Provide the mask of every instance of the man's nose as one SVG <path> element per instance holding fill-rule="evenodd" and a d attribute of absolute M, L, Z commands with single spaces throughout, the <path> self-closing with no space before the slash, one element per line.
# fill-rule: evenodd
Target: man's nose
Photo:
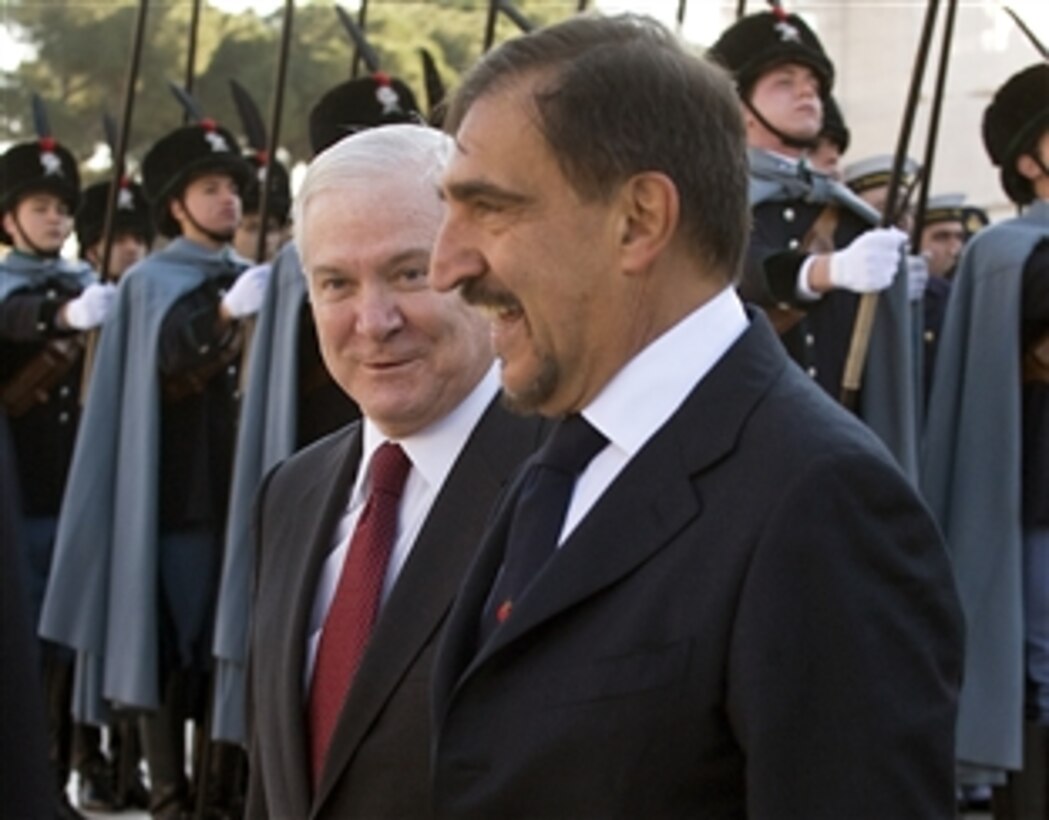
<path fill-rule="evenodd" d="M 468 279 L 481 275 L 484 268 L 483 256 L 470 241 L 466 230 L 459 221 L 446 217 L 438 233 L 432 255 L 428 277 L 432 288 L 438 291 L 449 291 L 455 289 Z"/>
<path fill-rule="evenodd" d="M 403 318 L 396 295 L 387 286 L 377 284 L 363 287 L 358 297 L 357 312 L 357 330 L 363 335 L 379 339 L 384 339 L 403 325 Z"/>

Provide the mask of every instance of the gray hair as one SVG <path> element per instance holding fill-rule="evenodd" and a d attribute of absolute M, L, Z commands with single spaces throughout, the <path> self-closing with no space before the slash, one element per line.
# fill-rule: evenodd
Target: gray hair
<path fill-rule="evenodd" d="M 356 133 L 341 140 L 317 155 L 309 165 L 294 205 L 294 240 L 301 253 L 306 211 L 312 199 L 324 192 L 351 189 L 358 186 L 381 186 L 387 182 L 415 180 L 423 191 L 429 188 L 436 201 L 440 178 L 452 153 L 454 142 L 447 134 L 429 127 L 412 124 L 398 124 L 379 127 Z"/>

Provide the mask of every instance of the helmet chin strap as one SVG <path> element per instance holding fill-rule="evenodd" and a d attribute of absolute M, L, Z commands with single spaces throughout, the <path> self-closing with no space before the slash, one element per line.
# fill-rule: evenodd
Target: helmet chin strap
<path fill-rule="evenodd" d="M 12 209 L 11 215 L 20 237 L 23 243 L 28 246 L 34 255 L 41 258 L 52 259 L 56 258 L 60 255 L 61 248 L 51 251 L 43 250 L 32 241 L 28 233 L 24 228 L 18 218 L 17 211 Z"/>
<path fill-rule="evenodd" d="M 744 99 L 743 103 L 750 112 L 764 127 L 778 138 L 789 147 L 800 150 L 812 150 L 817 147 L 818 141 L 818 135 L 810 139 L 802 139 L 788 134 L 771 124 L 751 102 L 749 99 Z"/>
<path fill-rule="evenodd" d="M 196 220 L 183 198 L 179 197 L 177 201 L 179 202 L 188 222 L 197 230 L 218 244 L 222 245 L 230 243 L 234 237 L 234 231 L 220 232 L 213 231 L 203 226 Z"/>

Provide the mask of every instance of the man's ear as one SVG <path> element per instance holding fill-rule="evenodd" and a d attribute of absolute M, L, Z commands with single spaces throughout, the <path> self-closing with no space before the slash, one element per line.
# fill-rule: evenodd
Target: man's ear
<path fill-rule="evenodd" d="M 166 206 L 170 215 L 173 219 L 180 227 L 184 227 L 184 223 L 186 219 L 186 210 L 181 198 L 181 196 L 170 197 Z"/>
<path fill-rule="evenodd" d="M 1020 155 L 1015 162 L 1015 167 L 1018 173 L 1026 179 L 1033 181 L 1043 174 L 1043 171 L 1034 157 L 1026 153 Z"/>
<path fill-rule="evenodd" d="M 16 237 L 18 233 L 16 223 L 13 215 L 13 211 L 9 210 L 3 213 L 2 221 L 3 229 L 12 240 Z"/>
<path fill-rule="evenodd" d="M 647 270 L 672 239 L 679 224 L 680 201 L 676 186 L 668 176 L 659 172 L 644 172 L 631 177 L 622 187 L 620 194 L 622 203 L 621 248 L 622 268 L 629 273 L 641 273 Z"/>

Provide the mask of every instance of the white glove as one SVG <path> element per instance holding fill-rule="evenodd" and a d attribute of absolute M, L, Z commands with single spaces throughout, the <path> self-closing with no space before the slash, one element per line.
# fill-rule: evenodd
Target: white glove
<path fill-rule="evenodd" d="M 237 278 L 230 289 L 221 299 L 221 304 L 232 318 L 239 318 L 257 313 L 262 304 L 266 288 L 271 272 L 271 264 L 262 264 L 247 269 Z"/>
<path fill-rule="evenodd" d="M 890 285 L 898 270 L 901 249 L 908 236 L 897 227 L 870 230 L 856 238 L 850 245 L 830 256 L 829 278 L 833 287 L 860 293 L 881 291 Z"/>
<path fill-rule="evenodd" d="M 97 327 L 103 323 L 112 309 L 116 295 L 116 286 L 110 283 L 94 283 L 89 285 L 74 299 L 66 303 L 63 310 L 63 318 L 66 325 L 76 330 L 84 331 Z"/>
<path fill-rule="evenodd" d="M 907 254 L 905 258 L 908 281 L 908 297 L 910 301 L 916 301 L 923 298 L 929 275 L 928 259 L 923 255 Z"/>

